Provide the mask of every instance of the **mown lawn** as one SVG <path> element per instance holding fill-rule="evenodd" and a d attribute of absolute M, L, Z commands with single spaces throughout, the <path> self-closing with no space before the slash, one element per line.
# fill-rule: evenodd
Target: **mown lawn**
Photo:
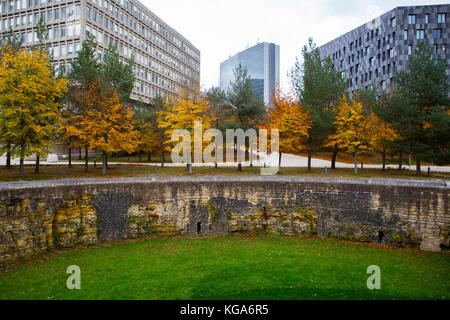
<path fill-rule="evenodd" d="M 0 274 L 0 299 L 204 299 L 427 299 L 450 299 L 450 256 L 446 254 L 437 254 L 364 245 L 338 241 L 276 236 L 230 236 L 218 238 L 157 238 L 131 242 L 126 242 L 87 249 L 80 249 L 53 255 L 47 259 L 37 260 L 14 270 Z M 66 285 L 67 276 L 66 270 L 69 265 L 78 265 L 81 269 L 81 290 L 67 290 Z M 365 284 L 369 276 L 366 272 L 369 265 L 378 265 L 381 269 L 381 290 L 370 291 Z"/>
<path fill-rule="evenodd" d="M 221 167 L 217 168 L 211 167 L 193 167 L 193 175 L 189 175 L 186 167 L 159 167 L 156 174 L 154 166 L 139 166 L 131 165 L 110 165 L 105 176 L 102 175 L 102 171 L 99 164 L 95 169 L 92 165 L 86 173 L 83 165 L 79 165 L 69 168 L 66 166 L 41 166 L 39 174 L 35 174 L 33 166 L 26 166 L 24 178 L 20 178 L 18 168 L 14 167 L 8 170 L 3 165 L 0 169 L 0 181 L 17 181 L 22 180 L 26 181 L 41 180 L 91 178 L 154 177 L 187 176 L 226 176 L 253 177 L 261 175 L 260 168 L 252 167 L 243 167 L 243 171 L 239 171 L 234 167 Z M 336 178 L 340 177 L 351 178 L 392 178 L 415 179 L 433 179 L 450 180 L 450 173 L 433 173 L 431 177 L 427 176 L 426 172 L 419 178 L 414 171 L 406 170 L 394 170 L 394 169 L 383 171 L 380 169 L 362 169 L 358 174 L 354 174 L 353 169 L 341 168 L 343 169 L 328 169 L 327 173 L 327 177 Z M 308 173 L 306 168 L 282 168 L 282 172 L 277 176 L 316 177 L 325 177 L 324 169 L 318 168 L 313 168 L 312 173 Z"/>

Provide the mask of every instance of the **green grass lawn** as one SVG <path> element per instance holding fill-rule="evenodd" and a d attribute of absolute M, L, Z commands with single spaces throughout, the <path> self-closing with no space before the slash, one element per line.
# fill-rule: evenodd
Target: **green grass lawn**
<path fill-rule="evenodd" d="M 47 258 L 23 265 L 14 270 L 0 274 L 0 299 L 204 299 L 402 299 L 450 299 L 450 255 L 395 249 L 337 241 L 276 236 L 230 236 L 218 238 L 154 238 L 141 241 L 127 242 L 87 249 L 80 249 L 53 255 Z M 81 269 L 81 290 L 70 291 L 66 287 L 66 268 L 71 265 L 78 265 Z M 378 265 L 381 269 L 381 290 L 369 291 L 365 283 L 369 276 L 366 272 L 369 265 Z"/>
<path fill-rule="evenodd" d="M 71 169 L 66 166 L 41 166 L 39 174 L 34 174 L 34 166 L 26 166 L 24 178 L 20 179 L 18 168 L 14 167 L 8 170 L 3 167 L 0 168 L 0 181 L 16 181 L 23 180 L 25 181 L 38 180 L 90 178 L 153 177 L 189 176 L 187 169 L 184 167 L 159 167 L 156 175 L 154 166 L 110 165 L 107 171 L 107 175 L 103 176 L 100 164 L 95 169 L 92 165 L 86 173 L 83 166 L 75 166 Z M 340 177 L 351 178 L 392 178 L 433 179 L 450 180 L 450 173 L 441 173 L 437 174 L 433 173 L 431 177 L 427 176 L 426 172 L 419 178 L 414 171 L 406 170 L 389 170 L 383 171 L 380 169 L 362 169 L 358 174 L 354 174 L 353 169 L 328 169 L 327 177 L 336 178 Z M 243 167 L 243 171 L 239 171 L 234 167 L 220 167 L 217 169 L 213 167 L 194 167 L 192 176 L 196 177 L 201 176 L 260 176 L 260 168 L 252 167 Z M 282 168 L 282 172 L 277 176 L 318 177 L 325 177 L 324 169 L 318 168 L 313 168 L 312 173 L 308 173 L 306 168 Z"/>

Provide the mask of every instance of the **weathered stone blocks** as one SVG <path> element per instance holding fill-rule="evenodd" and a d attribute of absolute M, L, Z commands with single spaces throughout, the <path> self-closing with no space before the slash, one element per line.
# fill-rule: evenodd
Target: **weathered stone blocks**
<path fill-rule="evenodd" d="M 261 232 L 286 235 L 315 235 L 355 241 L 379 243 L 401 247 L 415 247 L 429 251 L 438 251 L 449 248 L 449 234 L 450 216 L 448 211 L 449 187 L 440 183 L 389 180 L 385 181 L 307 179 L 295 178 L 254 178 L 248 179 L 215 177 L 211 178 L 183 178 L 151 179 L 85 180 L 73 182 L 0 183 L 0 267 L 12 266 L 23 258 L 46 252 L 56 247 L 69 248 L 78 245 L 91 245 L 103 240 L 107 241 L 153 235 L 225 235 L 231 233 L 244 233 Z"/>

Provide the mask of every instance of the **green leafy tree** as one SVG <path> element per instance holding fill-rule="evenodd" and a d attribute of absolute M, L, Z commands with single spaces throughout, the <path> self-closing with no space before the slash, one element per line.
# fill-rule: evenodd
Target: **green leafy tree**
<path fill-rule="evenodd" d="M 107 89 L 118 92 L 122 103 L 128 103 L 134 86 L 135 76 L 133 71 L 134 65 L 134 57 L 123 62 L 120 58 L 116 46 L 110 44 L 105 56 L 103 64 L 101 66 L 101 75 L 102 85 Z"/>
<path fill-rule="evenodd" d="M 336 107 L 346 88 L 346 81 L 341 72 L 334 68 L 331 58 L 329 57 L 322 59 L 318 48 L 310 37 L 308 44 L 302 50 L 303 62 L 297 60 L 290 73 L 293 88 L 301 104 L 310 114 L 312 121 L 312 125 L 308 135 L 309 148 L 308 157 L 308 171 L 311 172 L 311 165 L 312 151 L 315 147 L 324 143 L 333 131 L 336 112 Z M 335 162 L 337 154 L 337 146 L 335 144 L 333 153 L 332 166 L 335 169 Z"/>
<path fill-rule="evenodd" d="M 0 54 L 1 56 L 1 52 L 7 48 L 16 52 L 20 50 L 22 47 L 23 42 L 22 38 L 20 34 L 16 34 L 11 30 L 9 30 L 1 34 L 0 41 Z"/>
<path fill-rule="evenodd" d="M 229 120 L 232 116 L 234 110 L 231 106 L 229 102 L 227 101 L 227 97 L 226 92 L 219 87 L 211 87 L 206 93 L 206 97 L 209 103 L 210 107 L 210 111 L 216 118 L 216 123 L 215 127 L 223 131 L 225 130 L 225 125 Z"/>
<path fill-rule="evenodd" d="M 97 45 L 95 38 L 90 34 L 85 41 L 83 41 L 81 49 L 78 54 L 77 58 L 71 63 L 71 70 L 68 76 L 72 83 L 72 86 L 80 88 L 87 91 L 92 84 L 96 82 L 99 78 L 101 66 L 96 57 Z"/>
<path fill-rule="evenodd" d="M 246 129 L 253 128 L 257 128 L 258 124 L 266 113 L 266 109 L 263 100 L 255 94 L 255 93 L 247 68 L 239 64 L 234 70 L 235 79 L 231 83 L 226 95 L 227 100 L 233 111 L 231 116 L 226 126 L 230 127 Z"/>
<path fill-rule="evenodd" d="M 450 126 L 449 93 L 448 78 L 446 71 L 448 66 L 446 60 L 434 56 L 432 46 L 428 43 L 424 41 L 418 43 L 416 52 L 409 59 L 409 70 L 397 73 L 397 83 L 394 88 L 392 96 L 386 103 L 380 104 L 376 111 L 380 118 L 390 123 L 395 131 L 399 134 L 399 138 L 394 141 L 395 146 L 398 150 L 412 154 L 416 160 L 416 174 L 421 175 L 421 162 L 425 160 L 434 161 L 439 164 L 446 164 L 450 162 L 449 144 Z"/>

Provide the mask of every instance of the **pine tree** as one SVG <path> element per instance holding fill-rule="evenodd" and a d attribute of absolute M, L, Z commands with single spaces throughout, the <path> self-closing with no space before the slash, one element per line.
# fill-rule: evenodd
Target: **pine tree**
<path fill-rule="evenodd" d="M 310 113 L 312 121 L 312 126 L 309 131 L 308 171 L 311 172 L 311 166 L 312 152 L 314 148 L 324 143 L 333 129 L 333 125 L 336 113 L 336 106 L 346 87 L 346 81 L 340 71 L 334 68 L 333 64 L 330 57 L 321 58 L 319 50 L 311 38 L 308 44 L 302 49 L 303 64 L 297 59 L 295 66 L 292 69 L 290 75 L 293 87 L 298 98 L 303 107 Z M 333 154 L 332 167 L 335 168 L 335 161 L 337 154 L 337 146 L 335 144 Z"/>
<path fill-rule="evenodd" d="M 114 45 L 110 44 L 108 49 L 105 54 L 104 61 L 101 65 L 101 77 L 102 85 L 110 90 L 118 92 L 120 98 L 123 103 L 128 103 L 135 83 L 135 76 L 133 71 L 134 65 L 134 57 L 125 62 L 121 61 L 117 48 Z"/>
<path fill-rule="evenodd" d="M 450 118 L 448 77 L 446 73 L 447 63 L 445 59 L 434 56 L 432 46 L 424 41 L 418 43 L 416 52 L 409 59 L 409 70 L 400 72 L 397 76 L 397 83 L 394 88 L 392 97 L 376 110 L 379 117 L 391 124 L 393 129 L 399 134 L 399 138 L 393 143 L 402 151 L 412 154 L 416 160 L 416 174 L 421 175 L 421 162 L 425 160 L 432 161 L 439 164 L 445 164 L 450 162 L 449 140 L 450 132 Z"/>
<path fill-rule="evenodd" d="M 234 81 L 231 81 L 230 86 L 226 94 L 227 100 L 232 108 L 232 116 L 230 120 L 226 125 L 227 128 L 239 128 L 244 129 L 257 128 L 258 123 L 262 120 L 266 112 L 263 100 L 257 96 L 254 90 L 247 68 L 240 64 L 233 70 L 235 78 Z"/>

